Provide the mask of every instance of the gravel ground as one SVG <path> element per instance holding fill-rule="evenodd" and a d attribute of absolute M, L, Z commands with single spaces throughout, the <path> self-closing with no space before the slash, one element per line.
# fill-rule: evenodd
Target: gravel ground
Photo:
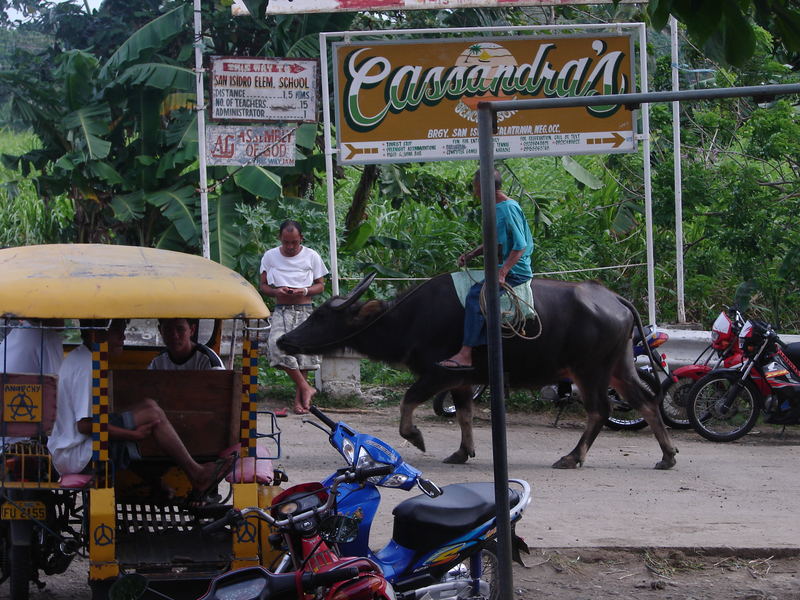
<path fill-rule="evenodd" d="M 510 477 L 523 478 L 532 484 L 534 499 L 516 529 L 532 549 L 525 568 L 514 566 L 514 587 L 519 598 L 600 599 L 616 598 L 669 599 L 735 598 L 748 599 L 800 599 L 800 521 L 797 517 L 800 480 L 796 477 L 800 440 L 796 427 L 783 433 L 770 426 L 760 427 L 737 443 L 713 444 L 688 431 L 671 432 L 679 452 L 677 466 L 669 472 L 652 469 L 661 453 L 648 428 L 637 432 L 601 432 L 583 467 L 574 471 L 553 470 L 549 466 L 576 444 L 582 428 L 580 417 L 569 418 L 554 429 L 550 415 L 513 414 L 508 417 L 508 460 Z M 491 427 L 487 409 L 477 411 L 475 431 L 477 456 L 465 465 L 445 465 L 440 461 L 457 447 L 459 436 L 456 424 L 435 417 L 427 406 L 416 411 L 429 450 L 424 454 L 404 442 L 397 432 L 400 411 L 395 407 L 331 412 L 331 416 L 383 439 L 400 451 L 406 459 L 439 484 L 492 480 Z M 275 462 L 288 473 L 291 484 L 320 479 L 342 464 L 342 459 L 330 447 L 324 434 L 296 415 L 277 420 L 282 430 L 283 456 Z M 86 562 L 78 559 L 67 574 L 45 578 L 48 587 L 31 595 L 34 600 L 55 600 L 86 597 Z M 408 496 L 402 492 L 385 493 L 373 530 L 373 547 L 381 547 L 391 536 L 391 508 Z M 0 599 L 8 594 L 7 584 L 0 586 Z"/>

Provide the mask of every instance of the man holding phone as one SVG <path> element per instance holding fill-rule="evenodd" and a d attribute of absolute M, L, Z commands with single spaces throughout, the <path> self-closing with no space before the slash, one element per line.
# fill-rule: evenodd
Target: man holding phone
<path fill-rule="evenodd" d="M 295 221 L 287 220 L 280 225 L 279 234 L 280 245 L 265 252 L 260 266 L 260 289 L 266 296 L 274 298 L 276 303 L 271 319 L 271 328 L 268 343 L 268 355 L 271 366 L 283 369 L 295 383 L 294 413 L 301 414 L 307 413 L 316 390 L 307 380 L 308 371 L 318 369 L 321 361 L 318 355 L 289 355 L 282 352 L 275 343 L 282 335 L 291 331 L 307 319 L 313 309 L 311 297 L 323 293 L 328 272 L 318 252 L 302 245 L 304 240 L 301 225 Z"/>

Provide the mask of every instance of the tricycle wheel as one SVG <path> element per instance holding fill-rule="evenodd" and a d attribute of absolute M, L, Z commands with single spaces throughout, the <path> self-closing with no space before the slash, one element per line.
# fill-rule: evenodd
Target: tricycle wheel
<path fill-rule="evenodd" d="M 91 600 L 109 600 L 109 593 L 111 586 L 114 582 L 113 578 L 112 580 L 104 580 L 98 581 L 94 580 L 90 580 L 89 585 L 91 592 Z"/>
<path fill-rule="evenodd" d="M 9 572 L 10 594 L 11 600 L 28 600 L 29 596 L 31 576 L 31 549 L 30 545 L 11 545 L 9 549 Z"/>

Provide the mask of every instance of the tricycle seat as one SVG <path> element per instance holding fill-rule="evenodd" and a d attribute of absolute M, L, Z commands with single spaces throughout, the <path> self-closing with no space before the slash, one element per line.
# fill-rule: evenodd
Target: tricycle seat
<path fill-rule="evenodd" d="M 59 483 L 61 488 L 74 489 L 78 489 L 87 488 L 93 479 L 93 475 L 89 474 L 67 474 L 61 476 Z"/>

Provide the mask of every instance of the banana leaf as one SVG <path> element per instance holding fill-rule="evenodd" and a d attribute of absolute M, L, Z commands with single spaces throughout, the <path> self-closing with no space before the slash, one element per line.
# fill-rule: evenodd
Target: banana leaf
<path fill-rule="evenodd" d="M 185 3 L 146 24 L 127 39 L 110 57 L 100 71 L 100 79 L 109 80 L 114 72 L 119 72 L 127 66 L 146 57 L 167 46 L 174 37 L 183 32 L 189 22 L 192 11 L 192 3 Z"/>
<path fill-rule="evenodd" d="M 198 195 L 193 187 L 187 185 L 176 189 L 159 190 L 145 195 L 145 201 L 160 209 L 163 215 L 171 221 L 184 242 L 190 245 L 197 244 L 200 238 L 200 225 L 197 217 Z"/>
<path fill-rule="evenodd" d="M 76 130 L 77 136 L 85 142 L 85 146 L 74 148 L 85 152 L 87 161 L 107 158 L 112 144 L 98 136 L 107 134 L 110 128 L 111 114 L 109 106 L 105 103 L 96 105 L 91 105 L 69 113 L 62 120 L 62 124 L 65 128 Z"/>

